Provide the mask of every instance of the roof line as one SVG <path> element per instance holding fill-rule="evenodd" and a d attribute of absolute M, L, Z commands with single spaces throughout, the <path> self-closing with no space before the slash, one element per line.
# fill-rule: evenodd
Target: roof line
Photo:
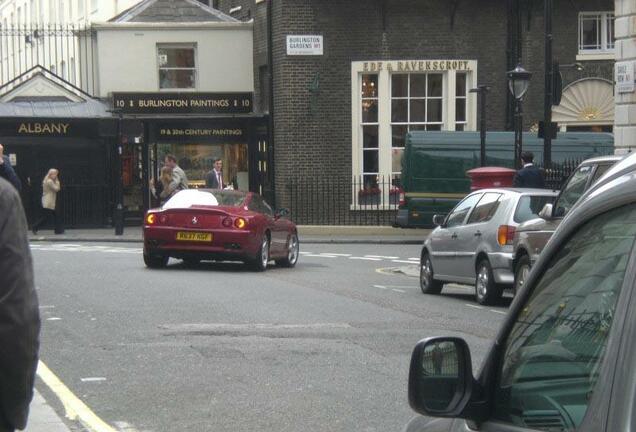
<path fill-rule="evenodd" d="M 64 86 L 47 76 L 48 73 L 63 84 L 70 87 L 81 94 L 90 99 L 94 99 L 93 96 L 41 65 L 37 64 L 23 73 L 6 83 L 0 86 L 0 99 L 16 89 L 25 84 L 34 76 L 40 74 L 55 84 L 63 88 Z M 10 89 L 4 92 L 2 91 L 7 87 L 22 79 L 37 70 L 39 71 L 31 75 L 29 79 Z"/>
<path fill-rule="evenodd" d="M 147 0 L 139 3 L 131 7 L 112 18 L 108 21 L 115 22 L 128 22 L 129 19 L 137 15 L 142 12 L 156 2 L 158 0 Z"/>
<path fill-rule="evenodd" d="M 233 17 L 224 13 L 217 9 L 215 9 L 210 6 L 195 0 L 183 0 L 194 6 L 196 6 L 220 18 L 225 20 L 229 19 L 231 21 L 241 21 Z"/>

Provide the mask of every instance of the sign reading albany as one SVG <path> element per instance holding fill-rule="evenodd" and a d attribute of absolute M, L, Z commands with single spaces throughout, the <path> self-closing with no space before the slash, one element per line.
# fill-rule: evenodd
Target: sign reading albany
<path fill-rule="evenodd" d="M 162 93 L 113 93 L 113 104 L 114 108 L 125 114 L 245 114 L 252 112 L 253 94 L 248 92 L 240 93 Z"/>

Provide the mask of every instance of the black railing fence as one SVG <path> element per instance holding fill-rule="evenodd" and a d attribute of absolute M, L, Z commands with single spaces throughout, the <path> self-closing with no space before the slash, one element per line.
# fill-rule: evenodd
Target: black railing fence
<path fill-rule="evenodd" d="M 296 224 L 314 225 L 393 225 L 399 202 L 401 189 L 398 180 L 392 177 L 378 177 L 371 181 L 361 176 L 355 176 L 350 179 L 325 178 L 312 180 L 308 179 L 292 179 L 288 181 L 284 189 L 286 193 L 282 201 L 290 210 L 292 219 Z"/>
<path fill-rule="evenodd" d="M 25 73 L 39 66 L 44 68 L 87 93 L 93 95 L 96 90 L 96 71 L 94 66 L 96 61 L 95 38 L 95 33 L 92 29 L 70 24 L 63 25 L 53 24 L 39 24 L 35 25 L 0 26 L 0 85 L 9 87 L 2 90 L 7 90 L 23 81 L 19 78 Z"/>
<path fill-rule="evenodd" d="M 546 186 L 547 189 L 560 190 L 563 184 L 571 174 L 582 161 L 582 159 L 574 159 L 567 159 L 559 163 L 553 163 L 549 169 L 545 169 L 540 166 L 543 169 Z"/>
<path fill-rule="evenodd" d="M 379 176 L 370 181 L 368 176 L 353 176 L 350 180 L 333 178 L 311 179 L 291 179 L 287 181 L 281 203 L 290 209 L 290 217 L 295 223 L 303 225 L 365 225 L 388 226 L 394 225 L 402 191 L 400 179 L 394 176 L 388 177 Z M 559 163 L 555 163 L 544 172 L 547 188 L 560 190 L 563 184 L 582 160 L 569 159 Z"/>
<path fill-rule="evenodd" d="M 67 228 L 74 228 L 108 226 L 109 220 L 109 216 L 112 210 L 111 189 L 105 185 L 94 184 L 92 185 L 64 185 L 58 194 L 57 199 L 58 214 L 61 216 L 63 226 Z"/>

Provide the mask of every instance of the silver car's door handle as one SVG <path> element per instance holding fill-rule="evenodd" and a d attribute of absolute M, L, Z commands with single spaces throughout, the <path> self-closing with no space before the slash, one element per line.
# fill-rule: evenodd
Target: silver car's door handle
<path fill-rule="evenodd" d="M 456 233 L 453 233 L 451 236 L 452 239 L 456 239 L 458 237 Z"/>
<path fill-rule="evenodd" d="M 474 236 L 478 236 L 478 237 L 482 235 L 483 234 L 479 231 L 478 231 L 474 233 Z"/>

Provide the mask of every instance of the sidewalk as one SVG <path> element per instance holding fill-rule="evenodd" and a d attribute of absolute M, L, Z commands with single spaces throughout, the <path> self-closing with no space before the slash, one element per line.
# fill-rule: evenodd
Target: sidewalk
<path fill-rule="evenodd" d="M 299 225 L 298 230 L 301 243 L 312 244 L 321 243 L 330 244 L 422 244 L 430 229 L 406 229 L 378 226 L 329 226 Z M 125 227 L 123 235 L 115 235 L 114 228 L 80 229 L 67 229 L 64 234 L 56 235 L 50 230 L 40 231 L 36 236 L 29 232 L 29 241 L 35 242 L 142 242 L 142 227 Z"/>
<path fill-rule="evenodd" d="M 30 406 L 28 422 L 25 432 L 71 432 L 71 430 L 49 405 L 38 391 L 34 389 L 34 396 Z"/>

